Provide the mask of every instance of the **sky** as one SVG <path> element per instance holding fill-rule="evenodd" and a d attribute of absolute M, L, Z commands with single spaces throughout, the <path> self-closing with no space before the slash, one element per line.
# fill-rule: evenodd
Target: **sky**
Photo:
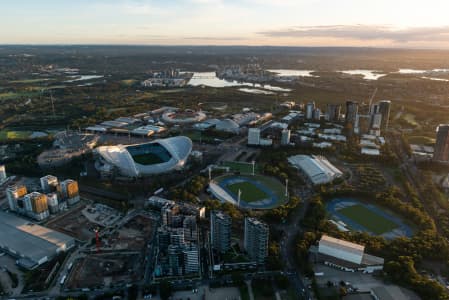
<path fill-rule="evenodd" d="M 155 45 L 261 45 L 284 46 L 351 46 L 417 48 L 449 48 L 449 1 L 445 0 L 256 0 L 0 0 L 0 44 L 132 44 Z"/>

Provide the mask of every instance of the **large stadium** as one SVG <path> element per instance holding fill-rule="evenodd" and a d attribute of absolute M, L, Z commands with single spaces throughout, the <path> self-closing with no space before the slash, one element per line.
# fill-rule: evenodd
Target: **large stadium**
<path fill-rule="evenodd" d="M 215 178 L 210 182 L 209 187 L 210 192 L 218 199 L 223 202 L 228 202 L 240 207 L 248 209 L 270 209 L 275 208 L 288 202 L 288 197 L 286 194 L 286 187 L 274 178 L 256 174 L 227 174 Z"/>
<path fill-rule="evenodd" d="M 180 169 L 184 166 L 189 155 L 192 149 L 192 141 L 187 137 L 179 136 L 165 139 L 160 139 L 147 143 L 131 145 L 126 145 L 104 146 L 98 147 L 95 151 L 98 155 L 99 159 L 97 161 L 96 166 L 99 171 L 106 169 L 115 168 L 123 175 L 131 177 L 138 177 L 162 173 Z"/>

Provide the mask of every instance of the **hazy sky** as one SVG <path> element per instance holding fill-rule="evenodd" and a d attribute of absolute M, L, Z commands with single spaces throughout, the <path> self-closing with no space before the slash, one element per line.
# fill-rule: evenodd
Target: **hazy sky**
<path fill-rule="evenodd" d="M 307 46 L 362 46 L 440 48 L 449 48 L 449 1 L 445 0 L 267 0 L 0 0 L 0 44 L 148 44 L 203 45 L 284 45 Z"/>

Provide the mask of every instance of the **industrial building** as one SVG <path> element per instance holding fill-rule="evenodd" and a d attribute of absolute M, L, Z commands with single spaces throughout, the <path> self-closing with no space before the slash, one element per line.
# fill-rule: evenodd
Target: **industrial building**
<path fill-rule="evenodd" d="M 296 168 L 302 172 L 310 181 L 313 185 L 324 184 L 331 182 L 337 178 L 341 177 L 343 174 L 340 170 L 330 163 L 326 158 L 322 156 L 296 155 L 288 158 L 289 163 Z"/>
<path fill-rule="evenodd" d="M 444 162 L 448 162 L 449 160 L 449 124 L 440 124 L 437 128 L 436 141 L 433 159 L 436 161 Z"/>
<path fill-rule="evenodd" d="M 265 260 L 268 255 L 268 250 L 269 230 L 268 225 L 254 218 L 247 217 L 245 218 L 244 233 L 244 248 L 247 253 L 251 259 L 255 261 L 259 264 L 264 264 Z"/>
<path fill-rule="evenodd" d="M 131 145 L 126 145 L 106 146 L 98 147 L 95 151 L 98 157 L 96 167 L 100 172 L 106 168 L 110 169 L 115 168 L 123 175 L 131 177 L 137 177 L 167 172 L 180 169 L 184 166 L 192 149 L 192 142 L 188 137 L 182 136 L 178 136 L 164 139 L 160 139 L 147 143 Z"/>
<path fill-rule="evenodd" d="M 212 248 L 216 250 L 221 253 L 224 253 L 230 249 L 231 243 L 231 226 L 232 220 L 229 215 L 226 214 L 221 211 L 211 211 L 210 218 L 210 233 L 211 237 L 210 237 Z"/>
<path fill-rule="evenodd" d="M 362 271 L 367 273 L 371 273 L 377 270 L 383 270 L 384 259 L 379 257 L 373 256 L 365 253 L 365 246 L 358 244 L 335 238 L 323 234 L 318 244 L 318 248 L 316 252 L 318 260 L 322 261 L 327 265 L 347 271 Z"/>
<path fill-rule="evenodd" d="M 38 225 L 31 223 L 27 220 L 15 216 L 11 214 L 0 212 L 0 248 L 7 253 L 17 258 L 18 265 L 27 269 L 33 269 L 50 260 L 58 254 L 71 248 L 75 245 L 74 239 L 66 235 Z"/>

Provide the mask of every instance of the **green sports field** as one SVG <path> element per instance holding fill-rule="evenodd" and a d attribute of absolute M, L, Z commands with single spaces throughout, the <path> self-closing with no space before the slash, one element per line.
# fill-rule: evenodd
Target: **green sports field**
<path fill-rule="evenodd" d="M 241 195 L 241 199 L 245 201 L 246 202 L 250 202 L 259 201 L 267 198 L 268 196 L 267 194 L 256 186 L 249 182 L 240 182 L 238 183 L 232 184 L 227 186 L 227 187 L 230 191 L 236 195 L 238 195 L 238 191 L 240 190 L 242 194 Z"/>
<path fill-rule="evenodd" d="M 0 130 L 0 141 L 12 140 L 17 139 L 26 139 L 30 136 L 32 132 L 30 131 L 18 131 L 4 130 Z"/>
<path fill-rule="evenodd" d="M 392 221 L 374 212 L 362 205 L 357 204 L 340 209 L 337 212 L 351 219 L 376 235 L 380 235 L 389 232 L 398 227 L 398 225 Z"/>
<path fill-rule="evenodd" d="M 142 165 L 150 165 L 162 163 L 165 161 L 162 159 L 157 155 L 150 153 L 148 153 L 146 154 L 135 155 L 132 157 L 135 162 Z"/>

